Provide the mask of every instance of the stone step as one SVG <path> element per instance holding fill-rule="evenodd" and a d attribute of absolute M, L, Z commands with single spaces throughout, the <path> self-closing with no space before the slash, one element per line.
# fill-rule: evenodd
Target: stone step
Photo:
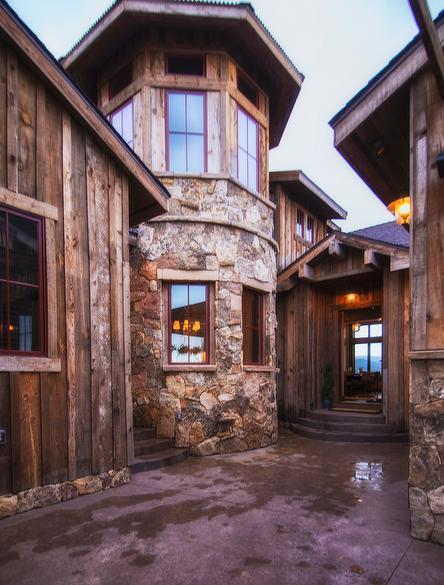
<path fill-rule="evenodd" d="M 172 448 L 172 443 L 171 439 L 159 439 L 151 438 L 146 440 L 142 440 L 136 439 L 134 446 L 134 453 L 135 457 L 146 455 L 159 452 Z"/>
<path fill-rule="evenodd" d="M 383 414 L 367 414 L 356 412 L 340 412 L 328 410 L 317 410 L 308 412 L 308 418 L 336 422 L 345 422 L 361 424 L 382 424 L 385 422 L 385 418 Z"/>
<path fill-rule="evenodd" d="M 136 442 L 150 439 L 155 438 L 155 429 L 150 427 L 135 427 L 134 432 L 134 441 Z"/>
<path fill-rule="evenodd" d="M 136 458 L 130 468 L 132 473 L 144 472 L 158 469 L 178 463 L 186 459 L 189 454 L 188 449 L 177 449 L 171 448 L 160 452 L 142 456 Z"/>
<path fill-rule="evenodd" d="M 330 431 L 328 430 L 311 428 L 297 423 L 290 423 L 290 429 L 297 434 L 309 438 L 328 441 L 349 442 L 389 443 L 401 443 L 408 442 L 408 433 L 395 433 L 391 434 L 383 433 L 365 433 L 361 432 L 357 433 L 353 432 Z"/>
<path fill-rule="evenodd" d="M 334 419 L 332 420 L 321 420 L 308 417 L 306 418 L 297 418 L 294 422 L 301 425 L 312 428 L 335 431 L 344 431 L 358 433 L 393 433 L 397 432 L 395 425 L 386 424 L 383 422 L 377 423 L 363 422 L 354 420 L 340 422 Z"/>

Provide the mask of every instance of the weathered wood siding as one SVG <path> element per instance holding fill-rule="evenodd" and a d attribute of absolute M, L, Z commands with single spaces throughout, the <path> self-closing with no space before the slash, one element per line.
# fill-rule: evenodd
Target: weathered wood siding
<path fill-rule="evenodd" d="M 125 366 L 130 360 L 129 348 L 124 338 L 127 323 L 128 279 L 124 276 L 128 271 L 127 180 L 121 170 L 84 129 L 8 47 L 0 42 L 0 186 L 52 205 L 58 209 L 58 221 L 45 219 L 47 273 L 55 276 L 48 284 L 48 355 L 61 360 L 61 372 L 0 372 L 0 427 L 7 429 L 7 444 L 0 446 L 0 494 L 19 491 L 34 487 L 127 465 L 132 426 L 127 420 L 131 402 L 127 400 L 127 376 Z"/>

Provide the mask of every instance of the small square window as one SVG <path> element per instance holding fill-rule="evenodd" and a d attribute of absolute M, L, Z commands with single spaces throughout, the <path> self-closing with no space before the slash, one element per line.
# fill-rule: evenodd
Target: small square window
<path fill-rule="evenodd" d="M 166 74 L 180 75 L 205 76 L 205 58 L 201 55 L 196 55 L 192 56 L 188 55 L 168 55 L 166 58 Z"/>
<path fill-rule="evenodd" d="M 245 365 L 264 365 L 264 331 L 265 327 L 264 310 L 264 294 L 244 287 L 242 298 L 242 320 L 243 342 L 243 361 Z"/>

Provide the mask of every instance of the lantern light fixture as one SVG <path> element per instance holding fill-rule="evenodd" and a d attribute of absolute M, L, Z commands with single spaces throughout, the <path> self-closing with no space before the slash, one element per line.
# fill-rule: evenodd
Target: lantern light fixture
<path fill-rule="evenodd" d="M 408 226 L 410 224 L 411 212 L 411 204 L 409 196 L 403 196 L 391 202 L 387 209 L 395 216 L 395 220 L 397 224 L 402 225 Z"/>
<path fill-rule="evenodd" d="M 347 303 L 352 303 L 356 301 L 358 297 L 357 293 L 355 292 L 350 292 L 345 295 Z"/>

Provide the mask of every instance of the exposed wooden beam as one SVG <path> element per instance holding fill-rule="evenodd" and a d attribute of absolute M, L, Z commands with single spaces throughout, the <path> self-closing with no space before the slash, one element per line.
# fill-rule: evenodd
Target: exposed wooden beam
<path fill-rule="evenodd" d="M 315 281 L 314 269 L 305 263 L 300 265 L 299 270 L 299 277 L 304 280 L 313 281 Z"/>
<path fill-rule="evenodd" d="M 409 268 L 410 263 L 408 254 L 404 254 L 400 255 L 396 255 L 391 257 L 390 260 L 390 271 L 392 272 L 407 269 Z"/>
<path fill-rule="evenodd" d="M 346 255 L 344 246 L 339 242 L 334 239 L 330 241 L 328 252 L 329 250 L 329 255 L 335 258 L 340 260 L 344 259 Z"/>
<path fill-rule="evenodd" d="M 364 251 L 364 265 L 373 269 L 377 270 L 381 270 L 382 268 L 382 263 L 380 255 L 374 250 L 372 249 L 367 249 L 365 250 Z"/>
<path fill-rule="evenodd" d="M 444 56 L 439 37 L 430 12 L 427 0 L 408 0 L 415 19 L 421 34 L 424 46 L 434 73 L 442 99 L 444 100 Z"/>

